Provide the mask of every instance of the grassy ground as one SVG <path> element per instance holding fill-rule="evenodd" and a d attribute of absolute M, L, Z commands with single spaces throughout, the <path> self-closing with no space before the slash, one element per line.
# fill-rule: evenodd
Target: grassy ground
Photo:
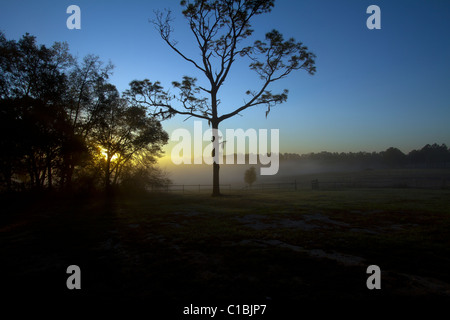
<path fill-rule="evenodd" d="M 420 302 L 441 299 L 450 301 L 450 191 L 413 189 L 351 189 L 332 191 L 309 190 L 268 192 L 232 192 L 222 198 L 213 198 L 207 193 L 177 194 L 158 194 L 106 197 L 54 197 L 3 199 L 5 210 L 1 216 L 0 239 L 1 272 L 4 277 L 3 288 L 12 299 L 59 301 L 140 303 L 150 305 L 164 302 L 181 314 L 182 306 L 193 303 L 218 305 L 232 302 L 293 305 L 308 302 L 339 301 L 343 304 L 394 301 Z M 80 266 L 82 273 L 82 289 L 74 292 L 66 288 L 66 268 L 73 264 Z M 378 265 L 381 269 L 381 290 L 369 290 L 366 286 L 368 265 Z"/>

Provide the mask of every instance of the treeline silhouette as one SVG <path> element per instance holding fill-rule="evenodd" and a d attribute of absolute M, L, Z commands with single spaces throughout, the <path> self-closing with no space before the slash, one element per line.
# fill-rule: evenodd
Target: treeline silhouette
<path fill-rule="evenodd" d="M 87 188 L 110 188 L 117 185 L 134 186 L 138 185 L 167 183 L 165 176 L 153 166 L 168 138 L 159 121 L 147 114 L 145 108 L 132 105 L 120 95 L 115 86 L 107 81 L 113 70 L 112 63 L 103 63 L 96 55 L 88 55 L 79 61 L 70 54 L 67 43 L 56 42 L 50 47 L 37 44 L 35 37 L 27 33 L 18 41 L 6 39 L 4 33 L 0 32 L 0 185 L 2 191 Z"/>
<path fill-rule="evenodd" d="M 415 168 L 446 168 L 450 167 L 450 149 L 444 144 L 440 144 L 435 143 L 426 145 L 420 149 L 413 150 L 406 154 L 397 148 L 391 147 L 384 151 L 380 152 L 350 152 L 346 153 L 328 152 L 310 153 L 306 154 L 286 153 L 280 154 L 280 162 L 292 161 L 293 162 L 312 162 L 324 165 L 333 164 L 340 164 L 357 165 L 366 168 L 376 168 L 383 167 L 400 168 L 404 167 Z"/>

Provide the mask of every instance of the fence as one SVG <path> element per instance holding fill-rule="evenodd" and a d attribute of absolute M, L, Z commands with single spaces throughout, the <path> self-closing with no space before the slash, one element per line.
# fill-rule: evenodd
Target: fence
<path fill-rule="evenodd" d="M 169 185 L 163 186 L 158 186 L 152 185 L 151 187 L 151 191 L 170 192 L 200 192 L 206 190 L 206 189 L 211 190 L 213 186 L 214 185 L 194 184 L 173 184 Z M 221 184 L 220 187 L 222 191 L 224 189 L 231 190 L 231 184 Z"/>
<path fill-rule="evenodd" d="M 386 179 L 373 179 L 351 180 L 320 180 L 316 179 L 311 181 L 311 188 L 325 190 L 331 189 L 358 188 L 412 188 L 435 189 L 446 189 L 450 187 L 449 180 L 445 178 L 412 178 L 390 179 L 384 178 Z"/>
<path fill-rule="evenodd" d="M 245 188 L 247 189 L 254 190 L 259 190 L 278 189 L 288 189 L 297 190 L 297 182 L 296 180 L 293 182 L 283 182 L 267 183 L 263 183 L 254 185 L 249 188 Z"/>
<path fill-rule="evenodd" d="M 310 189 L 315 190 L 330 190 L 356 188 L 403 188 L 446 189 L 450 187 L 449 179 L 445 178 L 407 178 L 397 179 L 350 179 L 346 180 L 318 179 L 309 180 L 305 179 L 300 181 L 294 180 L 294 182 L 284 182 L 264 183 L 256 184 L 250 187 L 246 187 L 242 188 L 237 186 L 233 189 L 238 190 L 258 191 L 265 190 L 306 190 Z M 209 184 L 175 184 L 164 186 L 152 186 L 150 191 L 171 192 L 199 192 L 212 190 L 213 185 Z M 220 184 L 221 190 L 232 191 L 232 184 Z"/>

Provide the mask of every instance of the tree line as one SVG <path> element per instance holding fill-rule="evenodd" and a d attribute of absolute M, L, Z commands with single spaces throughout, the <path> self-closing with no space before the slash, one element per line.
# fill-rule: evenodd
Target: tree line
<path fill-rule="evenodd" d="M 425 168 L 445 168 L 450 167 L 450 149 L 444 144 L 440 144 L 435 143 L 426 145 L 420 149 L 415 149 L 406 154 L 397 148 L 391 147 L 384 151 L 380 152 L 350 152 L 346 153 L 330 152 L 309 153 L 300 155 L 295 153 L 286 153 L 280 154 L 280 161 L 292 161 L 296 162 L 309 161 L 313 161 L 322 164 L 334 164 L 338 163 L 354 165 L 363 165 L 367 168 L 376 167 L 402 167 Z"/>
<path fill-rule="evenodd" d="M 67 43 L 55 42 L 52 46 L 38 45 L 35 37 L 27 33 L 18 41 L 6 39 L 5 34 L 1 32 L 0 37 L 0 184 L 2 190 L 16 190 L 71 189 L 75 186 L 90 188 L 110 188 L 116 185 L 125 184 L 167 183 L 167 178 L 153 166 L 157 157 L 161 155 L 162 146 L 168 142 L 168 135 L 163 129 L 158 119 L 148 114 L 144 106 L 133 105 L 118 92 L 117 88 L 108 81 L 113 71 L 113 64 L 101 61 L 97 55 L 88 55 L 80 60 L 70 55 Z"/>

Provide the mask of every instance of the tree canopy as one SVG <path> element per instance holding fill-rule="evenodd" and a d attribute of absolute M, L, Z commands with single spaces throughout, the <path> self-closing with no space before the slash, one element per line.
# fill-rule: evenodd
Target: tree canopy
<path fill-rule="evenodd" d="M 196 77 L 184 75 L 181 81 L 173 81 L 172 86 L 179 93 L 174 95 L 164 89 L 158 81 L 152 82 L 148 79 L 132 81 L 126 95 L 131 103 L 146 106 L 163 119 L 169 118 L 177 114 L 206 120 L 213 129 L 212 141 L 214 145 L 212 155 L 214 159 L 213 168 L 213 195 L 220 195 L 219 180 L 219 162 L 215 152 L 219 147 L 219 139 L 217 131 L 221 122 L 239 114 L 246 109 L 262 105 L 266 107 L 266 118 L 273 107 L 286 101 L 288 96 L 288 89 L 275 93 L 270 90 L 270 84 L 285 77 L 295 70 L 304 70 L 311 75 L 315 73 L 315 56 L 302 42 L 298 42 L 291 38 L 285 40 L 282 34 L 276 30 L 267 31 L 264 40 L 255 40 L 252 45 L 248 45 L 248 38 L 254 33 L 250 22 L 256 16 L 270 12 L 274 5 L 274 0 L 229 0 L 223 1 L 209 0 L 181 1 L 182 13 L 193 36 L 193 41 L 199 53 L 198 58 L 189 56 L 177 46 L 177 41 L 173 39 L 173 32 L 171 11 L 157 11 L 153 24 L 164 42 L 180 57 L 192 65 L 194 69 L 202 74 L 209 85 L 205 87 L 198 85 Z M 243 88 L 242 92 L 247 97 L 241 105 L 235 107 L 231 112 L 220 113 L 220 91 L 236 59 L 248 59 L 249 69 L 259 75 L 260 83 L 258 88 Z"/>
<path fill-rule="evenodd" d="M 161 154 L 162 146 L 168 141 L 168 136 L 157 119 L 148 115 L 143 108 L 130 105 L 127 100 L 121 98 L 116 88 L 107 81 L 113 69 L 112 63 L 104 64 L 97 55 L 85 56 L 80 64 L 70 53 L 67 43 L 55 43 L 50 47 L 37 44 L 34 36 L 26 34 L 19 40 L 7 40 L 4 34 L 0 32 L 0 146 L 2 150 L 0 158 L 0 181 L 3 188 L 7 190 L 22 189 L 71 188 L 74 176 L 79 182 L 88 175 L 94 185 L 107 185 L 121 183 L 121 174 L 128 170 L 126 166 L 142 166 L 142 158 L 147 159 L 144 168 L 149 169 L 149 163 L 155 163 L 154 158 Z"/>
<path fill-rule="evenodd" d="M 251 166 L 253 167 L 251 167 L 245 171 L 244 178 L 245 183 L 249 185 L 250 188 L 257 179 L 256 171 L 255 167 Z"/>

